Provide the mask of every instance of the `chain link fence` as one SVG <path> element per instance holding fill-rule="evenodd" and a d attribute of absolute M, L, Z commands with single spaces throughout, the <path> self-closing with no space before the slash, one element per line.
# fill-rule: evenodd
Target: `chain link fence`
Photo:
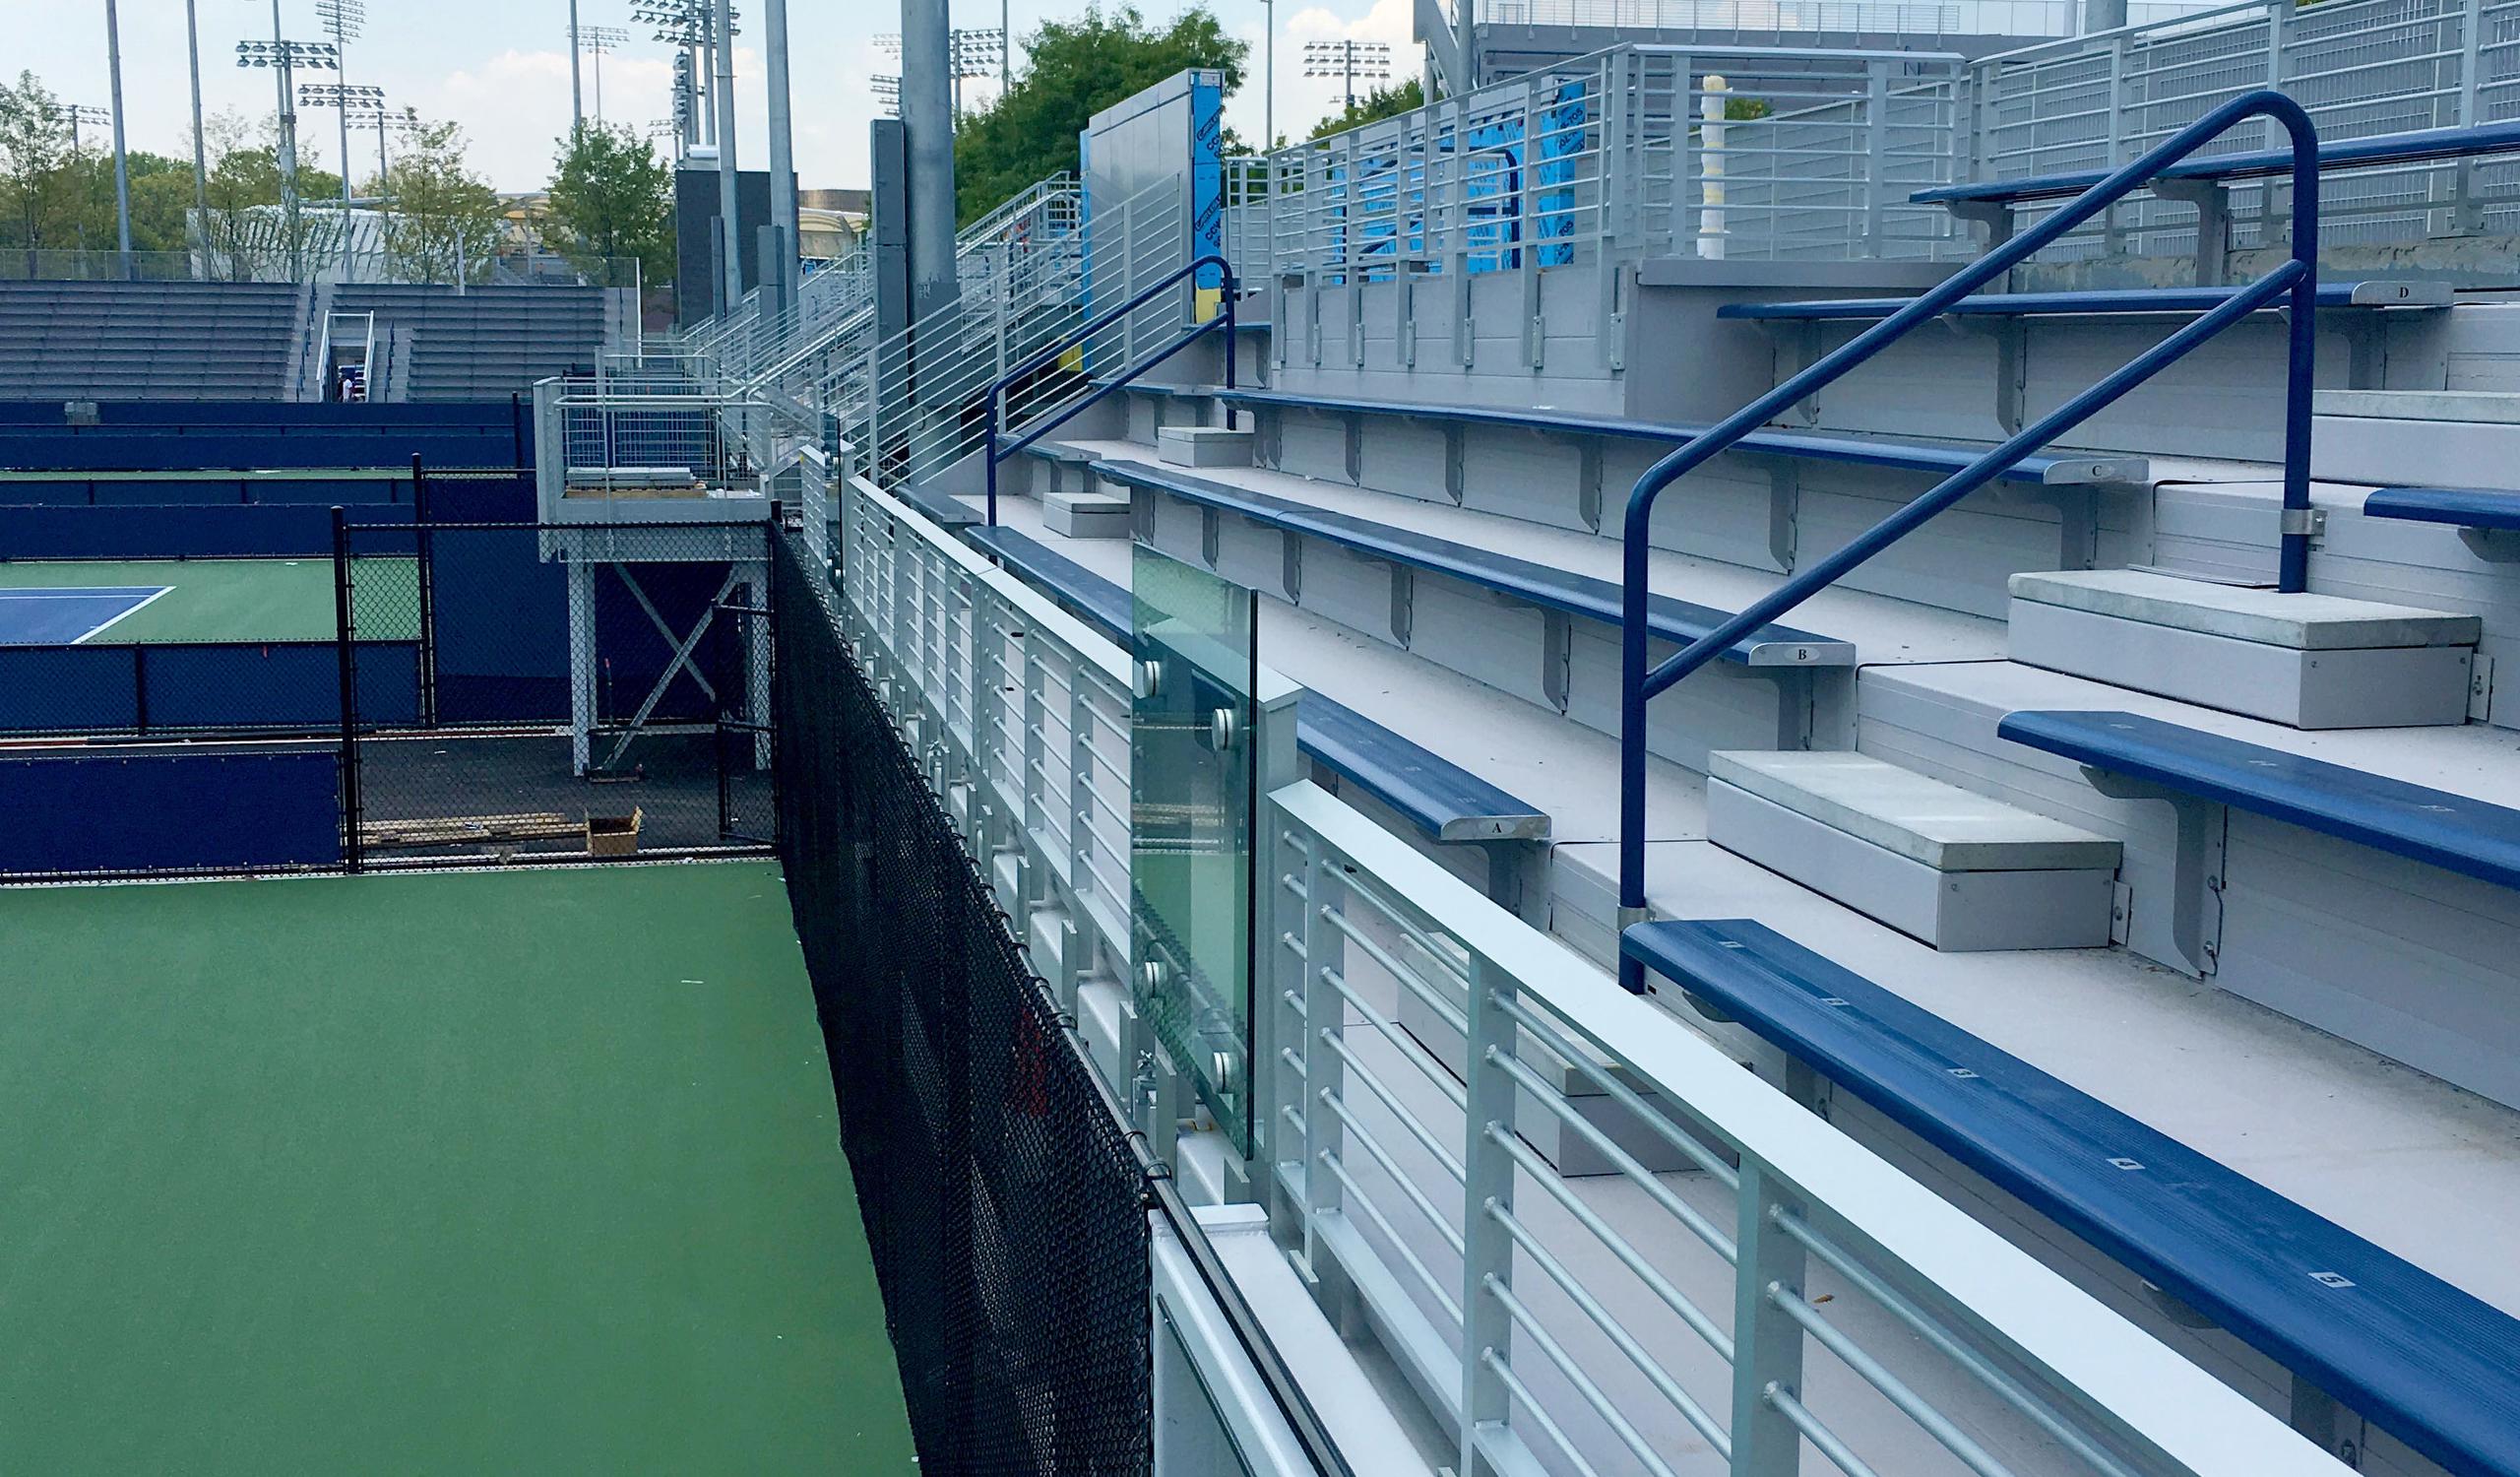
<path fill-rule="evenodd" d="M 1151 1464 L 1149 1263 L 1144 1172 L 1050 996 L 1009 934 L 1005 916 L 840 633 L 822 577 L 796 538 L 778 543 L 775 684 L 782 859 L 828 1043 L 842 1122 L 924 1473 L 1141 1473 Z"/>

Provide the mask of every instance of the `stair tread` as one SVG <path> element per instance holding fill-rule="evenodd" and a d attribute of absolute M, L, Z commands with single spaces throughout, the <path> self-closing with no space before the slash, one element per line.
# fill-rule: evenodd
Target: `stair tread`
<path fill-rule="evenodd" d="M 2007 582 L 2013 599 L 2296 650 L 2332 650 L 2473 645 L 2481 636 L 2482 621 L 2474 615 L 2313 593 L 2286 594 L 2258 588 L 2218 584 L 2142 570 L 2111 569 L 2014 573 Z"/>
<path fill-rule="evenodd" d="M 1736 750 L 1712 752 L 1709 776 L 1940 871 L 2044 870 L 2115 867 L 2121 855 L 2119 842 L 1860 753 Z"/>

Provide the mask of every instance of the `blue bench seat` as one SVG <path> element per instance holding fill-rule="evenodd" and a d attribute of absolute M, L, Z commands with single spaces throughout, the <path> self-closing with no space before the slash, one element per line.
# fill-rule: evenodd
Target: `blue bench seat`
<path fill-rule="evenodd" d="M 2520 810 L 2122 711 L 2022 711 L 2007 714 L 1997 725 L 1999 738 L 2063 757 L 2103 774 L 2120 776 L 2210 803 L 2226 804 L 2501 886 L 2520 887 Z"/>
<path fill-rule="evenodd" d="M 1391 807 L 1434 841 L 1449 843 L 1546 842 L 1551 818 L 1538 808 L 1320 693 L 1307 690 L 1298 706 L 1297 740 L 1300 753 Z M 1062 608 L 1125 648 L 1132 640 L 1132 597 L 1130 592 L 1020 532 L 1000 526 L 970 528 L 964 537 L 1047 594 Z"/>
<path fill-rule="evenodd" d="M 1709 1012 L 1736 1022 L 2287 1368 L 2299 1378 L 2457 1474 L 2520 1475 L 2520 1320 L 1753 921 L 1715 920 L 1646 923 L 1625 931 L 1623 952 L 1679 985 Z"/>
<path fill-rule="evenodd" d="M 2500 532 L 2520 531 L 2520 492 L 2491 489 L 2415 487 L 2383 487 L 2370 492 L 2362 508 L 2365 515 L 2373 518 L 2445 524 L 2473 530 Z"/>
<path fill-rule="evenodd" d="M 1615 625 L 1622 620 L 1619 585 L 1423 534 L 1138 463 L 1105 461 L 1095 464 L 1095 475 L 1106 481 L 1162 492 L 1199 506 L 1233 513 L 1263 525 L 1318 539 L 1371 558 L 1449 577 L 1546 609 Z M 1734 641 L 1722 659 L 1741 667 L 1807 669 L 1855 665 L 1854 644 L 1772 623 Z M 1649 630 L 1661 639 L 1684 645 L 1722 624 L 1732 613 L 1660 595 L 1649 603 Z"/>
<path fill-rule="evenodd" d="M 1676 448 L 1706 433 L 1708 425 L 1552 412 L 1305 395 L 1270 391 L 1217 390 L 1219 400 L 1259 410 L 1384 416 L 1444 422 L 1508 427 L 1561 435 L 1611 437 Z M 1739 453 L 1886 468 L 1943 477 L 1970 467 L 1985 448 L 1935 442 L 1760 429 L 1742 438 L 1734 448 Z M 2036 485 L 2142 483 L 2148 480 L 2147 463 L 2142 457 L 2039 453 L 2021 457 L 1998 480 Z"/>
<path fill-rule="evenodd" d="M 2239 291 L 2237 288 L 2173 287 L 2058 291 L 1982 293 L 1961 299 L 1946 309 L 1945 316 L 1991 316 L 2014 317 L 2156 314 L 2194 315 L 2216 309 Z M 1878 320 L 1905 308 L 1914 299 L 1906 297 L 1851 298 L 1729 304 L 1717 309 L 1719 319 L 1788 322 Z M 2453 294 L 2445 284 L 2404 281 L 2320 283 L 2315 291 L 2321 309 L 2367 308 L 2430 308 L 2450 306 Z"/>
<path fill-rule="evenodd" d="M 2439 128 L 2320 142 L 2318 157 L 2322 170 L 2422 162 L 2520 150 L 2520 119 L 2468 126 Z M 1912 193 L 1912 202 L 1934 204 L 2005 204 L 2076 196 L 2109 176 L 2106 169 L 1939 186 Z M 2189 159 L 2167 167 L 2159 177 L 2170 181 L 2233 181 L 2288 174 L 2293 166 L 2290 149 L 2279 149 Z"/>

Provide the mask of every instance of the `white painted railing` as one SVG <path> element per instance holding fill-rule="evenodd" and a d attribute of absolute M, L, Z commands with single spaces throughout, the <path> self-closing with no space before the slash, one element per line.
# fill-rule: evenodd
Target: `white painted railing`
<path fill-rule="evenodd" d="M 1257 822 L 1253 1063 L 1261 1125 L 1247 1180 L 1327 1312 L 1379 1342 L 1471 1473 L 1794 1473 L 2285 1477 L 2344 1471 L 2310 1444 L 1741 1066 L 1648 999 L 1635 996 L 1324 791 L 1299 780 L 1263 796 Z M 1040 967 L 1073 1012 L 1084 985 L 1129 990 L 1128 655 L 861 479 L 845 489 L 838 585 L 845 628 Z M 1166 1096 L 1149 1087 L 1152 1036 L 1133 1033 L 1097 1064 L 1139 1123 Z M 1578 1150 L 1598 1173 L 1571 1178 L 1550 1158 Z"/>

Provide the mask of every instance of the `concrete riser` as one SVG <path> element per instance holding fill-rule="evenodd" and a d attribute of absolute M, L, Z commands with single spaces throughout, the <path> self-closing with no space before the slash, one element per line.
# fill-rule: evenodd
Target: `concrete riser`
<path fill-rule="evenodd" d="M 2302 729 L 2439 726 L 2465 723 L 2473 653 L 2468 647 L 2429 647 L 2301 651 L 2017 600 L 2010 605 L 2010 655 L 2016 662 Z"/>
<path fill-rule="evenodd" d="M 2105 947 L 2109 943 L 2112 871 L 2096 869 L 1943 872 L 1718 780 L 1708 784 L 1707 836 L 1716 844 L 1944 951 Z"/>
<path fill-rule="evenodd" d="M 2520 424 L 2322 416 L 2315 417 L 2311 474 L 2320 480 L 2376 485 L 2424 485 L 2520 490 Z"/>

